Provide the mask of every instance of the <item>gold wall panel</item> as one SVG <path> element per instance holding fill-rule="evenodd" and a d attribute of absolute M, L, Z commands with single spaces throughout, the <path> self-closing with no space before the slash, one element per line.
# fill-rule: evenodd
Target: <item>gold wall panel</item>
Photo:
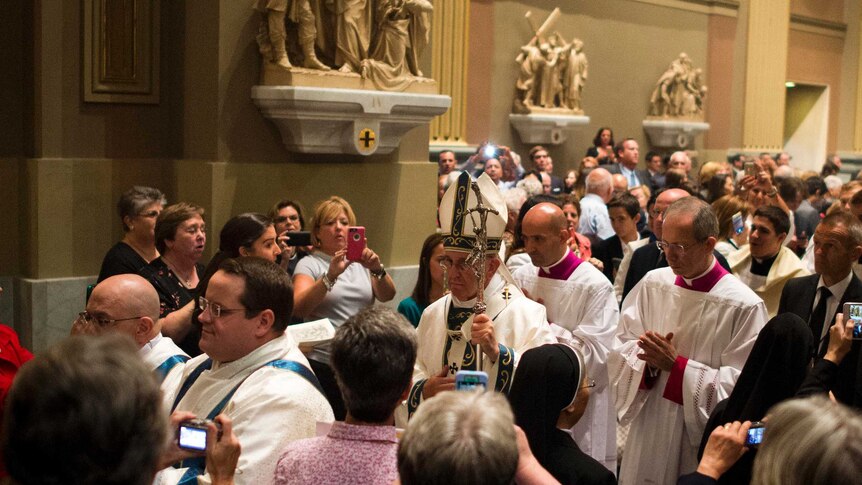
<path fill-rule="evenodd" d="M 432 53 L 432 76 L 438 83 L 441 94 L 449 95 L 452 99 L 451 107 L 446 113 L 433 119 L 430 125 L 430 144 L 435 145 L 465 145 L 466 129 L 468 48 L 469 44 L 469 2 L 462 0 L 437 0 L 434 5 L 431 35 Z"/>

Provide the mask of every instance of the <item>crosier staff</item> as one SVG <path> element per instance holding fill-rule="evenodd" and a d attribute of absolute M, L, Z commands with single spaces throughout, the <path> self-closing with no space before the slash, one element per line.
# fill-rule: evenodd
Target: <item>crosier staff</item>
<path fill-rule="evenodd" d="M 478 281 L 478 290 L 476 302 L 473 308 L 473 313 L 477 315 L 485 312 L 487 307 L 484 300 L 484 290 L 486 282 L 486 251 L 488 247 L 487 234 L 487 221 L 488 213 L 500 215 L 496 209 L 484 205 L 483 198 L 477 182 L 471 181 L 471 188 L 477 198 L 477 205 L 467 211 L 473 223 L 473 229 L 476 241 L 465 262 L 471 266 Z M 477 361 L 477 369 L 482 372 L 482 352 L 480 344 L 474 344 L 474 350 Z M 475 221 L 478 213 L 479 222 Z"/>

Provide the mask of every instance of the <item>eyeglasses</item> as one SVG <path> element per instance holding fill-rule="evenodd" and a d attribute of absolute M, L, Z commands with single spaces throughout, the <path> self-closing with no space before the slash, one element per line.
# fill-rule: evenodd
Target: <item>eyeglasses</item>
<path fill-rule="evenodd" d="M 108 327 L 118 322 L 139 319 L 143 317 L 141 316 L 132 317 L 126 318 L 116 319 L 98 318 L 86 311 L 79 313 L 76 322 L 81 322 L 88 325 L 93 325 L 101 327 Z"/>
<path fill-rule="evenodd" d="M 580 389 L 588 388 L 592 388 L 596 387 L 596 382 L 594 379 L 590 378 L 587 379 L 587 384 L 580 386 Z"/>
<path fill-rule="evenodd" d="M 461 271 L 468 271 L 473 269 L 471 265 L 467 263 L 467 259 L 459 260 L 456 264 L 450 257 L 442 257 L 439 261 L 440 266 L 446 270 L 450 270 L 454 267 Z"/>
<path fill-rule="evenodd" d="M 160 215 L 160 211 L 156 210 L 150 210 L 152 211 L 143 212 L 136 214 L 140 217 L 149 218 L 156 218 Z"/>
<path fill-rule="evenodd" d="M 700 241 L 687 245 L 687 246 L 679 244 L 669 243 L 665 241 L 656 241 L 656 244 L 660 251 L 665 252 L 673 251 L 677 253 L 681 256 L 685 254 L 686 250 L 690 249 L 704 241 Z"/>
<path fill-rule="evenodd" d="M 214 318 L 218 318 L 223 315 L 228 315 L 235 312 L 248 310 L 244 308 L 237 308 L 233 309 L 225 308 L 218 304 L 210 302 L 210 301 L 203 297 L 198 297 L 198 306 L 202 313 L 209 310 L 211 314 Z"/>

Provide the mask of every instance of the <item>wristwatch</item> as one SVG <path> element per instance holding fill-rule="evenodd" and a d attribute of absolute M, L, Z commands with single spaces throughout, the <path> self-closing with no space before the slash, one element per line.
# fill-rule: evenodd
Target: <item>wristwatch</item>
<path fill-rule="evenodd" d="M 337 281 L 337 276 L 334 280 L 330 280 L 327 273 L 325 273 L 322 278 L 321 280 L 323 283 L 325 287 L 327 292 L 331 291 L 334 285 L 335 281 Z"/>
<path fill-rule="evenodd" d="M 384 266 L 381 263 L 381 267 L 379 271 L 370 271 L 371 275 L 372 275 L 379 280 L 380 280 L 385 277 L 387 273 Z"/>

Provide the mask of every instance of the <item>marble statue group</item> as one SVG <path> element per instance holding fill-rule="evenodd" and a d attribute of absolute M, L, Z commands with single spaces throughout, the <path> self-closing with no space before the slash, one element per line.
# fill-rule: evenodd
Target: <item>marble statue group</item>
<path fill-rule="evenodd" d="M 674 60 L 663 74 L 659 77 L 650 99 L 650 116 L 668 118 L 697 118 L 703 116 L 703 100 L 706 94 L 707 88 L 703 83 L 703 70 L 693 68 L 691 60 L 685 53 L 681 53 L 678 58 Z"/>
<path fill-rule="evenodd" d="M 525 16 L 534 32 L 532 39 L 522 47 L 515 60 L 519 67 L 514 105 L 514 112 L 529 113 L 541 109 L 582 114 L 581 96 L 588 73 L 588 62 L 583 49 L 583 42 L 575 37 L 570 43 L 558 32 L 545 36 L 560 15 L 559 9 L 554 9 L 542 25 L 535 29 L 529 11 Z"/>
<path fill-rule="evenodd" d="M 371 81 L 378 89 L 402 91 L 414 78 L 423 76 L 418 64 L 419 57 L 429 42 L 432 6 L 429 0 L 255 0 L 253 6 L 262 15 L 257 37 L 259 50 L 264 60 L 286 69 L 297 67 L 315 70 L 359 75 Z"/>

